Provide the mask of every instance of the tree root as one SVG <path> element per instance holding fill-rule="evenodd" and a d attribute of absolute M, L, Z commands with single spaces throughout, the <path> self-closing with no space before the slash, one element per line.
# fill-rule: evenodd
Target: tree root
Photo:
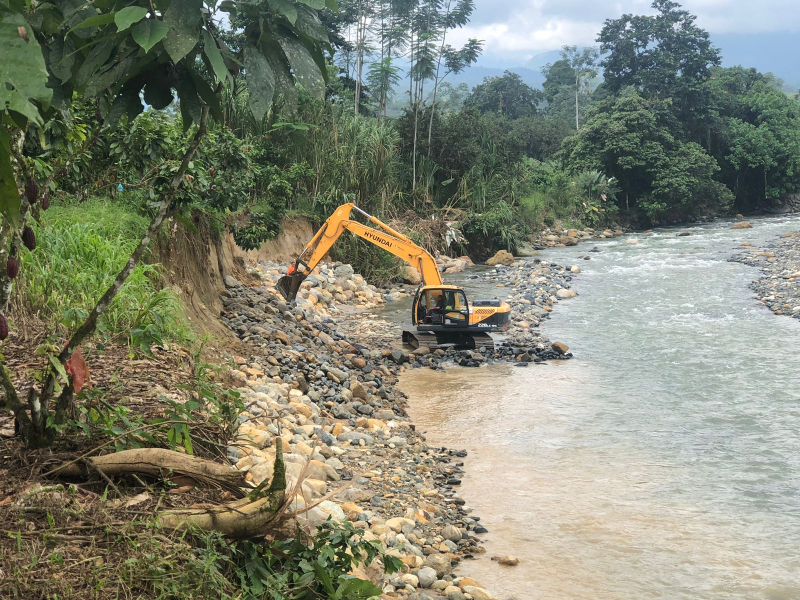
<path fill-rule="evenodd" d="M 281 518 L 286 508 L 286 477 L 281 438 L 276 440 L 276 452 L 273 476 L 269 486 L 265 489 L 263 484 L 247 492 L 244 473 L 226 465 L 169 450 L 152 448 L 128 450 L 66 464 L 51 471 L 63 477 L 83 477 L 94 471 L 108 476 L 128 474 L 144 474 L 157 477 L 180 476 L 188 477 L 202 484 L 223 488 L 232 491 L 239 499 L 222 505 L 206 508 L 173 509 L 162 512 L 158 516 L 161 527 L 172 530 L 195 529 L 219 532 L 227 537 L 241 539 L 262 536 Z"/>
<path fill-rule="evenodd" d="M 248 497 L 213 508 L 168 510 L 160 515 L 160 526 L 170 529 L 196 529 L 219 532 L 227 537 L 242 539 L 264 535 L 269 525 L 279 517 L 285 504 L 286 480 L 281 440 L 279 437 L 276 441 L 276 453 L 273 478 L 267 490 L 262 490 L 262 485 L 251 491 Z"/>
<path fill-rule="evenodd" d="M 143 474 L 156 477 L 168 477 L 172 475 L 187 476 L 203 485 L 227 489 L 240 497 L 245 493 L 241 490 L 245 485 L 245 473 L 223 464 L 170 450 L 155 448 L 127 450 L 87 459 L 83 464 L 67 464 L 52 471 L 62 477 L 86 477 L 91 469 L 109 476 L 131 474 Z"/>

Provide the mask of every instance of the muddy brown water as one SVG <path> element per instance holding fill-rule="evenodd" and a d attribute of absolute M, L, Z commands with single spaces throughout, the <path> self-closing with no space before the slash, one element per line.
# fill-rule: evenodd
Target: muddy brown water
<path fill-rule="evenodd" d="M 415 370 L 403 375 L 400 388 L 410 396 L 412 416 L 431 444 L 469 450 L 460 494 L 490 532 L 483 537 L 487 556 L 459 567 L 504 599 L 752 599 L 787 600 L 800 598 L 800 321 L 772 314 L 755 301 L 747 284 L 758 275 L 757 269 L 726 261 L 739 243 L 768 244 L 779 232 L 800 229 L 800 217 L 756 220 L 752 230 L 731 230 L 727 222 L 681 229 L 692 236 L 676 237 L 677 229 L 639 237 L 640 245 L 624 246 L 624 238 L 547 252 L 544 258 L 574 265 L 595 244 L 602 251 L 579 263 L 583 272 L 574 284 L 580 297 L 560 303 L 543 329 L 549 337 L 569 343 L 575 359 L 525 367 L 497 364 L 476 369 Z M 522 561 L 518 567 L 503 567 L 489 560 L 492 554 L 514 554 Z"/>

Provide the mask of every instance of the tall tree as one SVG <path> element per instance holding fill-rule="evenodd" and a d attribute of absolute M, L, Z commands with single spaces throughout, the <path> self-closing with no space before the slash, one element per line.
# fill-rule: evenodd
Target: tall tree
<path fill-rule="evenodd" d="M 510 119 L 516 119 L 527 116 L 532 116 L 538 114 L 538 107 L 544 98 L 542 92 L 525 84 L 520 75 L 506 70 L 501 77 L 486 77 L 482 83 L 475 87 L 472 94 L 465 102 L 465 106 L 476 109 L 483 113 L 492 112 L 497 113 Z"/>
<path fill-rule="evenodd" d="M 596 62 L 599 55 L 595 48 L 585 48 L 578 50 L 577 46 L 572 46 L 564 45 L 561 51 L 562 60 L 568 64 L 573 74 L 574 78 L 575 118 L 575 126 L 576 130 L 580 130 L 579 113 L 579 101 L 582 85 L 597 76 L 596 66 Z"/>
<path fill-rule="evenodd" d="M 779 82 L 771 75 L 740 67 L 726 68 L 714 68 L 712 78 L 708 83 L 717 113 L 713 126 L 712 153 L 723 168 L 722 180 L 734 191 L 738 207 L 742 210 L 760 208 L 787 194 L 797 192 L 800 187 L 800 102 L 786 95 L 778 86 Z"/>
<path fill-rule="evenodd" d="M 402 80 L 399 67 L 394 65 L 394 59 L 390 54 L 379 61 L 371 63 L 368 69 L 367 82 L 378 108 L 378 115 L 381 119 L 386 117 L 387 106 L 394 93 L 395 88 L 399 85 Z"/>
<path fill-rule="evenodd" d="M 446 44 L 447 34 L 453 29 L 465 26 L 474 10 L 474 0 L 444 0 L 444 5 L 437 10 L 437 15 L 440 32 L 440 44 L 438 49 L 434 77 L 434 84 L 431 103 L 431 110 L 428 128 L 428 148 L 430 153 L 433 120 L 436 113 L 435 109 L 439 84 L 451 73 L 459 73 L 478 59 L 483 45 L 476 39 L 470 39 L 461 50 L 457 50 Z M 442 63 L 446 64 L 446 71 L 442 73 Z"/>
<path fill-rule="evenodd" d="M 354 49 L 355 58 L 354 73 L 355 86 L 354 103 L 354 116 L 358 117 L 360 113 L 360 101 L 362 90 L 365 58 L 371 54 L 374 49 L 371 43 L 372 26 L 377 13 L 377 6 L 374 0 L 356 0 L 356 13 Z"/>
<path fill-rule="evenodd" d="M 684 142 L 672 133 L 679 128 L 667 102 L 644 98 L 631 88 L 618 96 L 599 104 L 578 134 L 564 141 L 564 155 L 566 164 L 572 172 L 596 170 L 617 178 L 622 192 L 618 197 L 622 211 L 636 222 L 653 224 L 674 222 L 714 214 L 729 207 L 732 197 L 730 191 L 715 179 L 720 169 L 716 161 L 694 142 Z"/>
<path fill-rule="evenodd" d="M 604 57 L 601 63 L 604 69 L 604 84 L 612 94 L 617 94 L 625 87 L 634 87 L 646 98 L 671 99 L 675 114 L 686 127 L 688 136 L 701 140 L 705 131 L 704 120 L 709 116 L 711 108 L 704 83 L 710 77 L 710 68 L 720 64 L 720 52 L 712 46 L 707 32 L 695 24 L 696 17 L 671 0 L 653 0 L 652 7 L 659 12 L 654 16 L 625 14 L 619 18 L 606 20 L 597 40 Z"/>

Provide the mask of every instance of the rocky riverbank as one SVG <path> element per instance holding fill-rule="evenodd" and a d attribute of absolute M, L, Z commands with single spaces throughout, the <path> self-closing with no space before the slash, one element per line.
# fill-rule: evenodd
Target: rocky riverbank
<path fill-rule="evenodd" d="M 578 268 L 569 269 L 539 260 L 500 266 L 480 276 L 512 290 L 509 298 L 514 316 L 512 330 L 495 351 L 408 350 L 399 345 L 399 327 L 388 325 L 368 310 L 382 306 L 388 293 L 369 285 L 347 265 L 324 265 L 306 281 L 294 306 L 288 306 L 275 290 L 275 283 L 286 268 L 264 263 L 249 271 L 259 284 L 249 286 L 228 278 L 222 320 L 251 348 L 249 356 L 235 356 L 235 367 L 228 371 L 229 383 L 239 389 L 246 409 L 241 415 L 238 441 L 227 450 L 229 459 L 247 473 L 247 478 L 254 486 L 271 477 L 276 437 L 283 439 L 288 480 L 298 521 L 310 529 L 328 518 L 351 521 L 369 539 L 378 540 L 407 566 L 402 574 L 386 575 L 374 567 L 361 574 L 382 586 L 384 598 L 478 600 L 494 598 L 481 584 L 459 574 L 461 560 L 483 553 L 478 535 L 487 532 L 457 493 L 465 452 L 429 447 L 406 415 L 406 397 L 394 388 L 404 368 L 422 367 L 441 368 L 451 364 L 474 366 L 497 360 L 510 360 L 523 364 L 570 356 L 566 345 L 550 343 L 535 329 L 559 300 L 575 295 L 568 285 Z M 514 564 L 514 557 L 497 557 L 503 563 Z"/>
<path fill-rule="evenodd" d="M 613 229 L 609 228 L 603 229 L 584 228 L 584 229 L 571 228 L 565 229 L 559 226 L 555 226 L 551 228 L 545 228 L 533 235 L 531 241 L 531 249 L 540 249 L 545 248 L 574 246 L 583 241 L 605 239 L 622 236 L 626 232 L 621 228 L 617 227 Z M 527 251 L 520 252 L 523 256 L 536 255 Z"/>
<path fill-rule="evenodd" d="M 746 242 L 742 244 L 743 251 L 731 260 L 757 267 L 761 270 L 762 276 L 750 285 L 761 302 L 778 315 L 787 315 L 800 319 L 800 232 L 786 232 L 779 239 L 761 248 L 755 248 Z"/>

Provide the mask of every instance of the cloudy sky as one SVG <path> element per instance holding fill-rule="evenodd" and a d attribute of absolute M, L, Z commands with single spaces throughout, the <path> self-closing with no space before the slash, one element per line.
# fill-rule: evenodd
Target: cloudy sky
<path fill-rule="evenodd" d="M 582 46 L 592 45 L 605 19 L 615 18 L 624 13 L 644 14 L 653 12 L 650 6 L 652 0 L 476 0 L 476 10 L 469 25 L 453 37 L 454 44 L 472 37 L 485 40 L 485 51 L 481 63 L 485 65 L 512 60 L 518 64 L 539 53 L 557 49 L 566 44 Z M 713 34 L 787 33 L 800 31 L 800 0 L 685 0 L 680 4 L 698 17 L 698 24 Z"/>

